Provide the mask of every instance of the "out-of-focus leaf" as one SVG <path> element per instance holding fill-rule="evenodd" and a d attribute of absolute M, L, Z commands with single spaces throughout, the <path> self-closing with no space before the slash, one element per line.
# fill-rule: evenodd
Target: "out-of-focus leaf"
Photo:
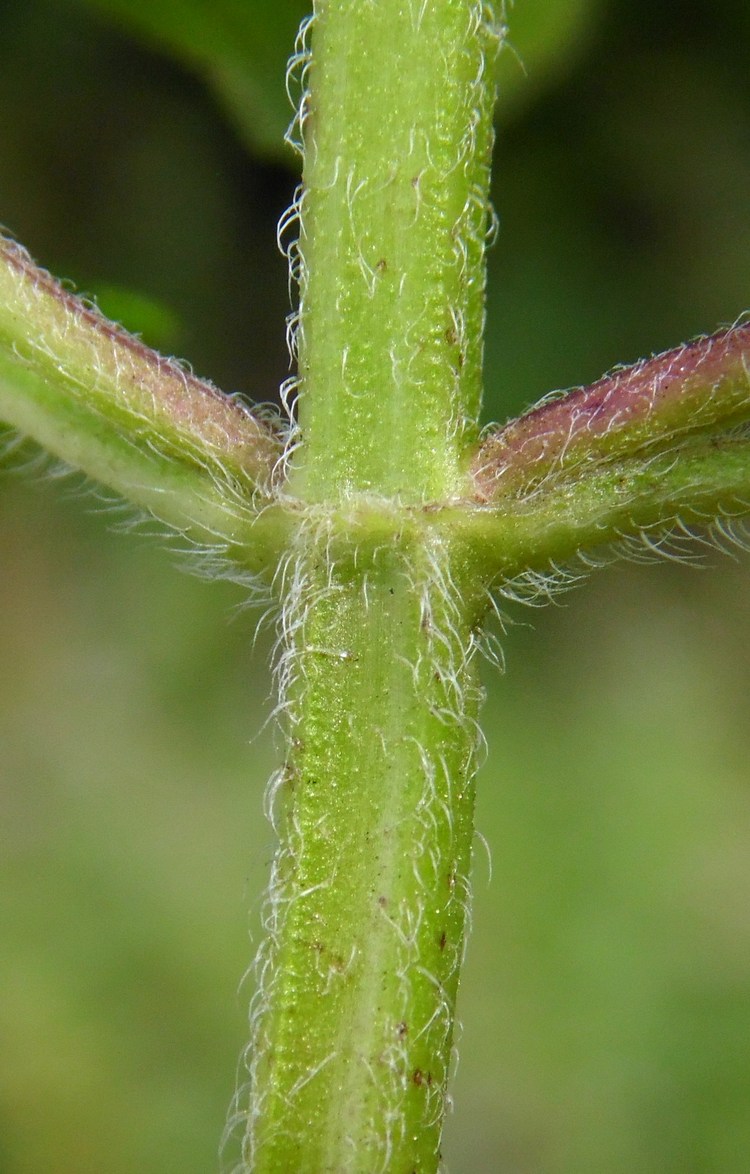
<path fill-rule="evenodd" d="M 264 154 L 277 154 L 283 151 L 283 136 L 292 116 L 285 88 L 285 66 L 292 52 L 298 27 L 313 5 L 310 0 L 106 0 L 83 0 L 88 6 L 111 17 L 155 45 L 170 52 L 193 68 L 213 89 L 249 144 Z M 565 69 L 578 47 L 583 45 L 601 0 L 521 0 L 506 11 L 510 34 L 497 66 L 501 90 L 500 118 L 508 117 Z"/>
<path fill-rule="evenodd" d="M 135 31 L 154 46 L 167 50 L 195 70 L 214 90 L 248 143 L 265 155 L 283 152 L 283 137 L 292 115 L 285 87 L 286 64 L 292 52 L 299 24 L 311 7 L 308 0 L 132 0 L 83 0 L 89 7 L 114 18 L 122 27 Z"/>
<path fill-rule="evenodd" d="M 570 65 L 578 52 L 584 49 L 596 17 L 603 6 L 601 0 L 519 0 L 515 3 L 511 0 L 506 9 L 507 38 L 498 60 L 497 70 L 499 87 L 498 117 L 504 121 L 517 112 L 521 106 L 537 95 L 540 89 L 560 76 Z"/>
<path fill-rule="evenodd" d="M 180 338 L 181 326 L 178 316 L 165 302 L 146 295 L 137 290 L 113 283 L 94 283 L 89 290 L 99 308 L 105 316 L 119 323 L 131 333 L 141 336 L 147 345 L 168 353 L 176 349 Z"/>

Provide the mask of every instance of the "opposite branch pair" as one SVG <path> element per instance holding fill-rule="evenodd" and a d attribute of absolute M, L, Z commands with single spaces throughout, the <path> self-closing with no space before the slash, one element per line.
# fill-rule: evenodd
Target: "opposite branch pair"
<path fill-rule="evenodd" d="M 34 264 L 19 244 L 0 236 L 0 418 L 66 462 L 204 546 L 265 577 L 272 575 L 303 507 L 287 494 L 284 452 L 287 428 L 269 413 L 253 412 L 109 321 Z M 750 444 L 741 427 L 750 417 L 750 325 L 744 323 L 616 371 L 593 384 L 547 400 L 501 428 L 490 431 L 475 452 L 463 498 L 405 509 L 415 522 L 420 515 L 466 531 L 495 575 L 508 579 L 575 555 L 579 550 L 682 522 L 710 526 L 714 520 L 743 513 L 750 498 Z M 376 503 L 332 502 L 329 508 L 340 529 L 349 521 L 373 530 L 400 510 L 397 502 L 385 503 L 379 523 Z"/>

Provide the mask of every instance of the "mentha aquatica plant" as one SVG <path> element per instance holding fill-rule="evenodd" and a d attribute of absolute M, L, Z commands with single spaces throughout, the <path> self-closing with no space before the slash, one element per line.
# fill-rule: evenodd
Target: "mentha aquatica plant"
<path fill-rule="evenodd" d="M 467 1 L 320 5 L 303 29 L 294 60 L 303 82 L 297 127 L 303 158 L 303 183 L 286 226 L 298 221 L 297 241 L 287 248 L 300 303 L 289 329 L 299 371 L 286 389 L 288 418 L 251 412 L 107 322 L 35 267 L 21 247 L 5 239 L 0 274 L 0 412 L 8 424 L 173 528 L 206 561 L 272 599 L 277 613 L 279 712 L 287 738 L 284 759 L 269 787 L 269 809 L 280 840 L 271 873 L 247 1061 L 249 1082 L 236 1097 L 237 1117 L 247 1129 L 243 1163 L 254 1170 L 435 1169 L 438 1165 L 468 899 L 479 703 L 476 654 L 493 598 L 549 590 L 604 546 L 643 539 L 651 547 L 694 526 L 724 535 L 747 502 L 750 452 L 743 428 L 749 409 L 746 366 L 750 328 L 741 325 L 683 346 L 544 405 L 482 437 L 479 429 L 484 283 L 495 66 L 504 31 L 499 11 Z"/>

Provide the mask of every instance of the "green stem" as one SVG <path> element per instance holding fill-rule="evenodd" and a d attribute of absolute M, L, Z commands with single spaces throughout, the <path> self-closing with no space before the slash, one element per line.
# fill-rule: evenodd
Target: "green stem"
<path fill-rule="evenodd" d="M 301 112 L 305 157 L 299 245 L 292 261 L 301 286 L 299 333 L 300 435 L 287 484 L 277 474 L 281 434 L 104 319 L 34 267 L 22 249 L 0 237 L 0 417 L 201 543 L 271 577 L 281 561 L 281 697 L 290 733 L 287 761 L 271 789 L 278 811 L 280 845 L 273 867 L 251 1050 L 252 1095 L 245 1158 L 255 1172 L 432 1171 L 438 1166 L 469 882 L 478 691 L 472 656 L 485 593 L 493 577 L 513 578 L 617 537 L 746 508 L 750 495 L 750 440 L 728 432 L 750 418 L 750 326 L 737 327 L 622 371 L 527 414 L 477 445 L 493 73 L 499 35 L 485 0 L 318 0 L 314 17 L 314 55 Z"/>
<path fill-rule="evenodd" d="M 484 252 L 496 34 L 477 0 L 326 0 L 315 7 L 310 91 L 303 104 L 306 191 L 301 203 L 300 425 L 303 442 L 289 484 L 305 515 L 284 591 L 282 682 L 290 726 L 291 751 L 280 784 L 285 806 L 268 910 L 269 939 L 260 961 L 261 986 L 254 1024 L 253 1089 L 248 1161 L 254 1171 L 434 1171 L 438 1163 L 464 927 L 471 847 L 477 691 L 471 659 L 477 602 L 462 574 L 460 544 L 442 536 L 419 503 L 449 500 L 471 490 L 467 466 L 479 406 Z M 373 529 L 361 522 L 369 504 L 377 518 Z"/>
<path fill-rule="evenodd" d="M 434 1170 L 437 1165 L 451 1050 L 454 1008 L 463 941 L 473 826 L 473 774 L 478 690 L 469 657 L 474 645 L 461 596 L 449 577 L 449 553 L 439 539 L 381 547 L 326 567 L 326 540 L 320 534 L 317 547 L 302 549 L 286 611 L 289 642 L 282 668 L 287 681 L 293 750 L 281 779 L 281 847 L 274 866 L 255 1043 L 253 1171 Z"/>
<path fill-rule="evenodd" d="M 276 563 L 290 527 L 278 509 L 270 510 L 272 479 L 281 454 L 281 439 L 267 424 L 176 363 L 161 356 L 99 314 L 35 266 L 24 249 L 0 235 L 0 417 L 72 466 L 142 507 L 198 543 L 227 554 L 246 567 L 266 572 Z"/>
<path fill-rule="evenodd" d="M 468 508 L 467 503 L 435 513 L 432 520 L 456 540 L 461 538 L 484 582 L 508 580 L 575 561 L 577 555 L 625 540 L 653 545 L 674 530 L 681 540 L 688 536 L 688 526 L 720 538 L 730 520 L 747 514 L 750 501 L 750 440 L 740 437 L 720 436 L 661 453 L 602 464 L 566 481 L 553 482 L 527 500 L 511 500 L 489 507 Z"/>
<path fill-rule="evenodd" d="M 300 422 L 306 446 L 293 486 L 296 494 L 312 502 L 361 491 L 410 500 L 441 501 L 461 493 L 466 449 L 475 439 L 481 389 L 485 243 L 494 85 L 491 78 L 498 37 L 480 0 L 380 0 L 324 0 L 316 5 L 310 91 L 303 103 L 305 154 L 300 243 Z"/>

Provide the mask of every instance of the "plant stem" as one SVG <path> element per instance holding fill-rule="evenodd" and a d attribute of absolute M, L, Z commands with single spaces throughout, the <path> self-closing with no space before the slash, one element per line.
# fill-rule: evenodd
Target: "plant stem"
<path fill-rule="evenodd" d="M 286 611 L 290 640 L 283 670 L 289 682 L 292 748 L 279 797 L 285 807 L 269 907 L 269 936 L 256 1037 L 254 1171 L 433 1170 L 437 1164 L 450 1056 L 455 998 L 462 952 L 473 824 L 473 777 L 477 698 L 470 627 L 456 588 L 446 580 L 448 555 L 440 540 L 380 547 L 327 569 L 323 534 L 317 548 L 304 551 Z"/>
<path fill-rule="evenodd" d="M 21 248 L 0 236 L 0 417 L 203 545 L 274 581 L 281 596 L 280 703 L 290 728 L 287 758 L 269 790 L 281 838 L 269 891 L 251 1050 L 252 1091 L 245 1158 L 256 1173 L 431 1172 L 438 1166 L 469 888 L 479 693 L 473 656 L 486 591 L 493 578 L 541 583 L 554 560 L 569 560 L 580 548 L 712 518 L 746 510 L 750 494 L 750 439 L 734 429 L 750 419 L 750 328 L 747 323 L 648 360 L 537 408 L 477 444 L 481 375 L 485 247 L 497 26 L 485 0 L 316 0 L 312 57 L 300 115 L 304 152 L 304 190 L 289 219 L 300 220 L 300 242 L 291 250 L 292 273 L 299 278 L 299 430 L 288 450 L 288 481 L 281 476 L 281 432 L 119 329 L 35 267 Z"/>
<path fill-rule="evenodd" d="M 587 386 L 548 400 L 486 437 L 474 456 L 473 469 L 477 495 L 482 501 L 504 503 L 510 498 L 523 498 L 573 475 L 580 476 L 588 468 L 639 454 L 644 464 L 653 452 L 678 452 L 678 446 L 710 434 L 719 434 L 750 420 L 750 324 L 745 323 L 693 341 L 614 372 Z"/>
<path fill-rule="evenodd" d="M 421 502 L 442 502 L 469 492 L 468 449 L 476 434 L 480 387 L 486 221 L 496 36 L 484 4 L 475 1 L 329 0 L 316 6 L 309 94 L 303 100 L 306 191 L 301 203 L 300 419 L 302 444 L 289 484 L 305 515 L 284 587 L 282 683 L 290 727 L 290 755 L 276 787 L 284 805 L 269 901 L 252 1050 L 253 1097 L 247 1159 L 254 1171 L 434 1171 L 438 1163 L 466 909 L 473 824 L 473 783 L 477 696 L 472 658 L 477 595 L 463 579 L 459 544 L 430 525 Z M 361 506 L 369 502 L 381 518 L 369 534 Z M 404 505 L 417 508 L 409 523 Z"/>
<path fill-rule="evenodd" d="M 463 489 L 463 457 L 475 438 L 480 399 L 484 298 L 484 255 L 497 37 L 482 0 L 379 0 L 329 0 L 316 5 L 309 95 L 302 101 L 305 154 L 300 243 L 300 418 L 305 450 L 293 486 L 295 494 L 311 502 L 362 491 L 414 501 L 443 501 Z"/>
<path fill-rule="evenodd" d="M 84 303 L 35 265 L 22 247 L 0 235 L 0 418 L 31 437 L 61 459 L 137 504 L 197 542 L 267 575 L 283 550 L 292 521 L 270 507 L 273 476 L 281 454 L 281 437 L 269 425 L 171 359 L 166 359 Z"/>

